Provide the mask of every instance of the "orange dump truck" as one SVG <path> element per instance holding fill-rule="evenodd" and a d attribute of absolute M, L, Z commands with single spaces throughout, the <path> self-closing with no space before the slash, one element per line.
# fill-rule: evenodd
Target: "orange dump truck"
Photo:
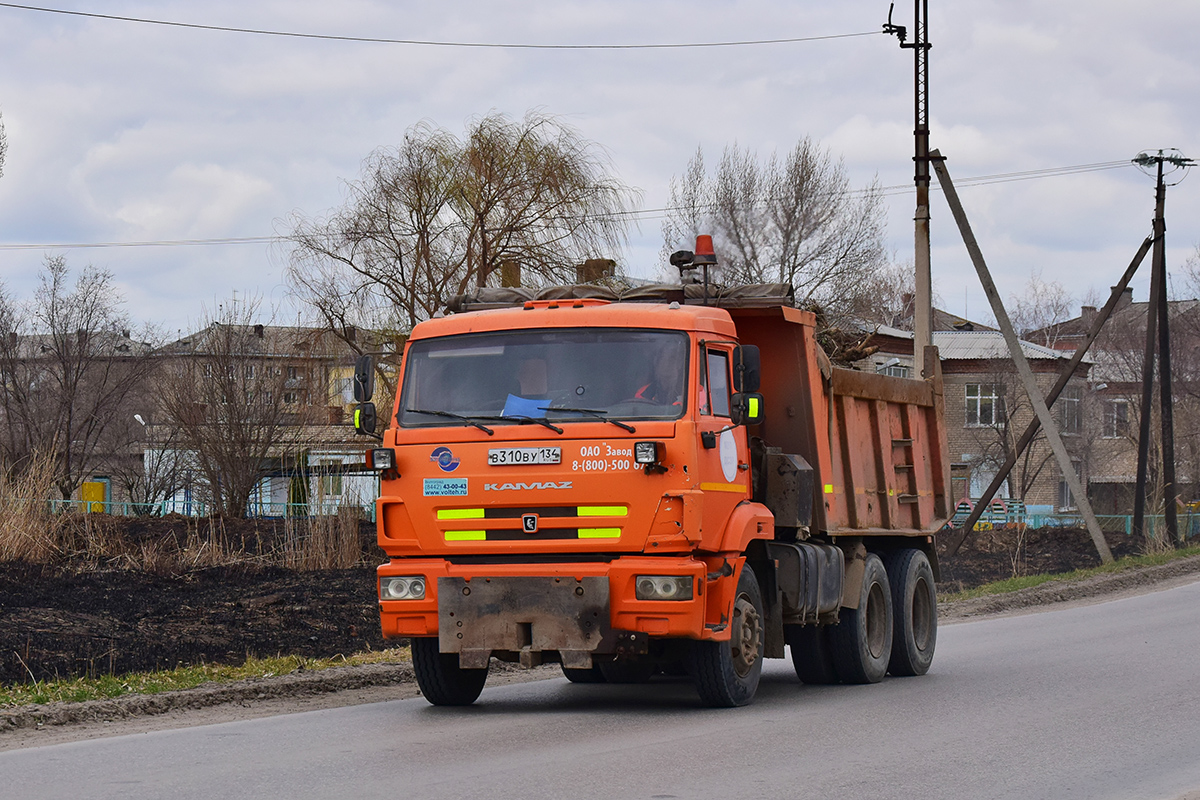
<path fill-rule="evenodd" d="M 790 655 L 801 681 L 863 683 L 926 672 L 933 656 L 937 619 L 933 536 L 948 517 L 948 465 L 936 352 L 926 353 L 927 380 L 906 379 L 833 367 L 814 338 L 814 314 L 792 307 L 785 288 L 763 287 L 717 297 L 696 285 L 619 299 L 584 298 L 563 286 L 557 299 L 459 303 L 460 311 L 418 324 L 407 342 L 395 409 L 379 447 L 368 452 L 369 465 L 383 474 L 377 507 L 378 541 L 390 560 L 377 570 L 383 636 L 410 639 L 416 675 L 425 698 L 437 705 L 469 704 L 480 695 L 492 659 L 535 665 L 557 662 L 574 682 L 643 682 L 658 672 L 692 676 L 702 701 L 711 706 L 742 706 L 755 696 L 764 658 Z"/>

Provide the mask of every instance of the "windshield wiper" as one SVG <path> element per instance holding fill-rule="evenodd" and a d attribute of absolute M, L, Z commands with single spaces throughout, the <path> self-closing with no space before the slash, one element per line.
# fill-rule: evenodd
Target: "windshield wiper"
<path fill-rule="evenodd" d="M 438 410 L 430 410 L 409 408 L 405 409 L 406 413 L 412 413 L 432 415 L 455 419 L 465 422 L 467 425 L 475 427 L 481 430 L 490 436 L 494 435 L 494 431 L 490 428 L 482 424 L 478 419 L 485 419 L 489 420 L 504 419 L 501 417 L 484 417 L 474 418 L 456 413 Z"/>
<path fill-rule="evenodd" d="M 609 417 L 601 410 L 582 408 L 551 405 L 552 406 L 539 407 L 540 410 L 587 414 L 602 421 L 613 424 L 631 433 L 636 433 L 635 427 L 631 425 Z"/>
<path fill-rule="evenodd" d="M 519 420 L 521 424 L 525 424 L 534 423 L 542 425 L 560 434 L 564 433 L 563 429 L 553 424 L 546 417 L 538 418 L 523 415 L 503 415 L 500 419 L 512 419 Z"/>

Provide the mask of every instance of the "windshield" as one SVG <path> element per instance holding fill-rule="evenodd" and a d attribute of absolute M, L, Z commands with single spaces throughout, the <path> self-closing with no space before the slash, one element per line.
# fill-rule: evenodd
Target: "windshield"
<path fill-rule="evenodd" d="M 548 418 L 557 424 L 604 419 L 677 419 L 686 407 L 688 336 L 680 332 L 600 328 L 515 331 L 457 336 L 415 341 L 407 353 L 398 421 L 404 427 L 462 425 L 473 419 L 498 424 Z"/>

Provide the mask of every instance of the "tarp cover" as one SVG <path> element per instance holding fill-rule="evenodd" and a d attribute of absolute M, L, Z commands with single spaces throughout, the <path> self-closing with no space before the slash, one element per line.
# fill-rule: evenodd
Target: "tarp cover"
<path fill-rule="evenodd" d="M 479 288 L 472 293 L 454 296 L 447 304 L 447 311 L 456 313 L 521 305 L 530 300 L 602 299 L 614 302 L 644 302 L 700 304 L 705 302 L 705 287 L 701 284 L 651 284 L 620 290 L 604 286 L 582 284 L 578 285 L 558 285 L 535 289 L 525 287 Z M 725 287 L 709 284 L 707 295 L 707 304 L 729 308 L 794 306 L 794 291 L 789 283 L 770 283 Z"/>

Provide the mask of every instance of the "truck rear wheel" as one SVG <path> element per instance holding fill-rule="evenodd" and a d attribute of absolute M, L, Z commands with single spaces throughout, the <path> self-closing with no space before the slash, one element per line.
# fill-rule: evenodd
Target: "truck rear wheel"
<path fill-rule="evenodd" d="M 838 677 L 834 665 L 828 635 L 829 627 L 789 625 L 785 630 L 786 641 L 790 648 L 792 662 L 797 676 L 803 683 L 811 685 L 828 685 L 838 683 Z"/>
<path fill-rule="evenodd" d="M 935 650 L 937 627 L 937 611 L 936 588 L 931 566 L 925 553 L 917 549 L 902 549 L 889 554 L 885 562 L 892 593 L 894 636 L 888 670 L 892 675 L 901 676 L 924 675 L 930 667 Z"/>
<path fill-rule="evenodd" d="M 744 564 L 739 578 L 730 626 L 731 638 L 724 642 L 697 642 L 693 643 L 692 672 L 702 703 L 712 707 L 734 707 L 749 704 L 753 699 L 760 680 L 763 661 L 763 603 L 759 586 L 753 571 L 749 565 Z"/>
<path fill-rule="evenodd" d="M 878 555 L 867 553 L 859 602 L 857 609 L 841 608 L 839 624 L 829 630 L 834 667 L 840 680 L 849 684 L 863 684 L 880 682 L 887 672 L 892 650 L 893 632 L 892 595 L 887 572 Z"/>
<path fill-rule="evenodd" d="M 458 662 L 458 653 L 440 653 L 438 638 L 421 637 L 411 639 L 411 651 L 414 668 L 419 688 L 429 703 L 439 706 L 453 706 L 470 705 L 479 697 L 486 681 L 489 669 L 462 669 Z"/>

